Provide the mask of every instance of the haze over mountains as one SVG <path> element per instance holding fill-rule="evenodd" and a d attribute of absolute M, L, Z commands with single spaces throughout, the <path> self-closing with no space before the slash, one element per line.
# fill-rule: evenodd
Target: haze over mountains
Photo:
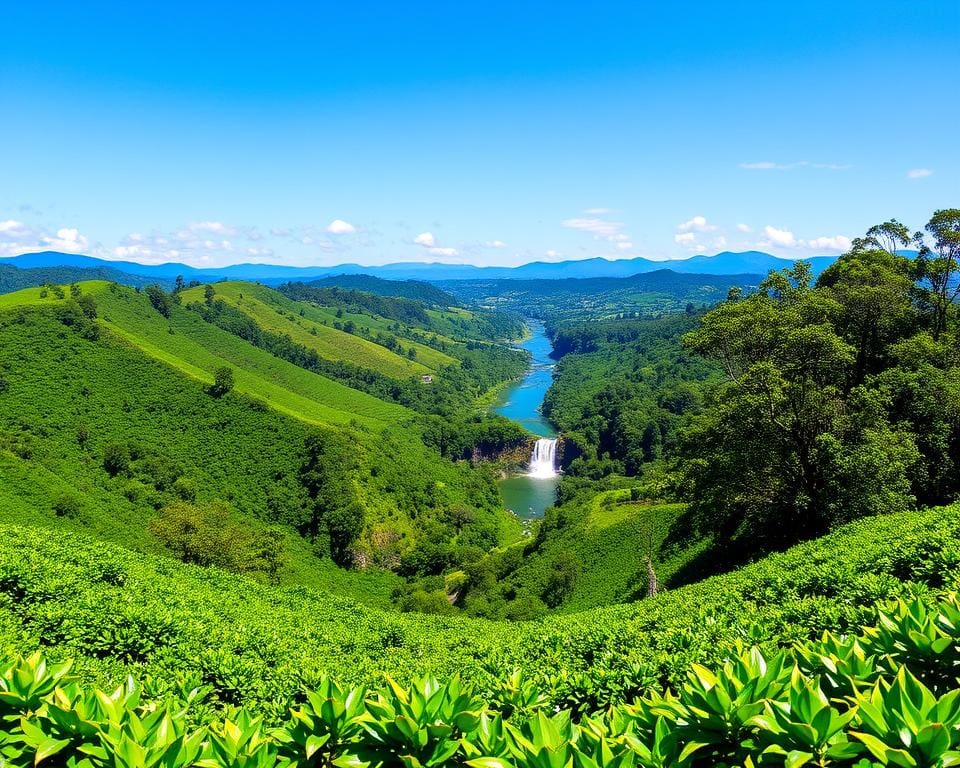
<path fill-rule="evenodd" d="M 680 273 L 720 275 L 761 274 L 788 266 L 794 261 L 758 251 L 718 253 L 712 256 L 700 255 L 681 260 L 659 261 L 643 258 L 612 260 L 601 258 L 555 262 L 533 262 L 516 267 L 485 267 L 467 264 L 400 262 L 376 266 L 353 264 L 300 267 L 265 264 L 240 264 L 217 268 L 203 269 L 177 263 L 151 265 L 128 261 L 115 261 L 82 255 L 45 251 L 0 259 L 0 263 L 24 269 L 57 266 L 109 269 L 135 276 L 171 280 L 179 274 L 188 280 L 214 281 L 224 279 L 261 281 L 268 284 L 289 281 L 301 281 L 343 274 L 371 275 L 387 279 L 400 280 L 539 279 L 622 277 L 667 269 Z M 836 256 L 820 256 L 807 259 L 812 265 L 814 274 L 819 274 L 836 260 Z"/>

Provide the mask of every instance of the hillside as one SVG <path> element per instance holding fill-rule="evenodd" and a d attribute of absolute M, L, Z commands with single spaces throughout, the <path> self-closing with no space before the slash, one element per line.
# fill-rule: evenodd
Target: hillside
<path fill-rule="evenodd" d="M 442 676 L 458 674 L 492 696 L 510 686 L 507 676 L 515 668 L 543 690 L 547 701 L 590 712 L 656 686 L 685 681 L 690 663 L 718 664 L 746 640 L 768 653 L 794 642 L 818 638 L 823 631 L 854 632 L 874 619 L 873 601 L 890 597 L 919 595 L 929 599 L 942 590 L 956 588 L 960 565 L 960 506 L 864 520 L 739 570 L 635 603 L 531 622 L 508 623 L 384 613 L 339 596 L 305 588 L 283 589 L 262 585 L 241 576 L 173 563 L 169 559 L 131 554 L 128 550 L 67 532 L 52 538 L 42 530 L 6 525 L 0 537 L 0 645 L 25 652 L 42 646 L 52 658 L 77 657 L 79 674 L 108 687 L 128 672 L 151 676 L 160 694 L 183 681 L 208 686 L 209 717 L 228 704 L 247 704 L 271 719 L 284 717 L 301 684 L 316 687 L 327 674 L 349 684 L 380 683 L 386 674 L 405 685 L 427 672 Z M 904 639 L 923 659 L 922 638 Z"/>
<path fill-rule="evenodd" d="M 272 577 L 287 583 L 319 584 L 382 602 L 389 592 L 390 576 L 348 574 L 330 565 L 327 556 L 342 564 L 358 559 L 389 568 L 429 530 L 465 547 L 489 545 L 513 533 L 490 478 L 483 471 L 452 463 L 422 443 L 415 413 L 302 368 L 209 323 L 196 312 L 171 300 L 159 311 L 148 294 L 105 282 L 79 284 L 76 296 L 32 289 L 0 297 L 0 380 L 1 509 L 5 520 L 32 520 L 46 525 L 82 529 L 138 549 L 159 551 L 159 542 L 147 525 L 171 508 L 215 523 L 220 503 L 229 507 L 227 522 L 257 521 L 252 529 L 268 536 L 281 533 L 280 568 Z M 233 387 L 224 392 L 213 391 L 219 369 L 230 369 Z M 238 567 L 263 570 L 259 554 L 247 552 Z M 263 536 L 249 546 L 267 546 Z M 469 518 L 451 523 L 452 513 Z"/>
<path fill-rule="evenodd" d="M 0 294 L 17 291 L 25 288 L 41 286 L 46 284 L 60 285 L 89 280 L 104 280 L 132 286 L 145 286 L 156 281 L 149 277 L 128 274 L 109 266 L 85 267 L 56 266 L 32 268 L 19 268 L 0 259 Z M 168 288 L 173 281 L 162 281 Z"/>
<path fill-rule="evenodd" d="M 453 295 L 423 281 L 411 280 L 388 280 L 371 275 L 359 274 L 343 274 L 310 281 L 308 285 L 316 287 L 337 287 L 356 290 L 376 295 L 405 298 L 421 302 L 438 309 L 445 309 L 457 305 L 457 300 Z"/>
<path fill-rule="evenodd" d="M 248 283 L 224 282 L 215 285 L 215 296 L 246 314 L 264 330 L 289 336 L 295 342 L 315 351 L 322 358 L 367 367 L 395 378 L 408 378 L 438 371 L 442 366 L 458 363 L 455 359 L 417 342 L 408 340 L 401 342 L 396 334 L 381 336 L 382 344 L 355 333 L 343 330 L 345 326 L 352 331 L 369 332 L 370 325 L 357 323 L 349 318 L 336 318 L 336 310 L 326 311 L 313 307 L 306 307 L 269 288 Z M 183 291 L 180 301 L 185 305 L 204 302 L 204 288 L 199 287 Z"/>

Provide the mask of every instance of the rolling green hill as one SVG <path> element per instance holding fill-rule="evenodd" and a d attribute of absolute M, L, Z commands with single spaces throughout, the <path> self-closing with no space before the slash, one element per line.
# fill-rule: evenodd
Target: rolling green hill
<path fill-rule="evenodd" d="M 0 472 L 0 515 L 7 521 L 32 520 L 46 525 L 76 528 L 140 549 L 159 552 L 160 545 L 147 526 L 162 512 L 181 502 L 196 506 L 192 514 L 213 514 L 211 504 L 226 502 L 235 521 L 267 536 L 273 529 L 281 533 L 285 563 L 276 577 L 286 583 L 320 584 L 373 601 L 385 601 L 394 579 L 390 574 L 347 574 L 325 559 L 335 545 L 333 525 L 350 527 L 351 543 L 340 557 L 388 569 L 428 531 L 469 547 L 484 547 L 514 535 L 514 524 L 502 510 L 492 479 L 486 472 L 450 462 L 423 444 L 414 412 L 304 370 L 204 321 L 198 314 L 171 301 L 165 318 L 145 294 L 109 283 L 80 283 L 80 297 L 95 304 L 96 319 L 73 317 L 78 299 L 33 289 L 0 297 Z M 219 367 L 233 371 L 233 390 L 219 395 L 210 388 Z M 123 454 L 122 470 L 108 467 L 111 450 Z"/>

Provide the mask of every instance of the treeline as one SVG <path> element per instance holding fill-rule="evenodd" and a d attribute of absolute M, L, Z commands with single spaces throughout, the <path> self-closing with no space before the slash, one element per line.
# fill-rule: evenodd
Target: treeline
<path fill-rule="evenodd" d="M 955 299 L 960 292 L 960 209 L 936 211 L 923 233 L 914 234 L 895 220 L 874 227 L 814 283 L 804 262 L 797 262 L 792 270 L 771 274 L 756 293 L 742 299 L 736 295 L 704 317 L 701 327 L 684 339 L 687 347 L 719 363 L 726 381 L 710 393 L 708 407 L 693 420 L 685 436 L 680 475 L 690 497 L 695 521 L 734 541 L 778 545 L 823 532 L 835 524 L 857 517 L 950 501 L 960 495 L 960 353 Z M 916 259 L 900 255 L 899 250 L 911 245 L 918 249 Z"/>
<path fill-rule="evenodd" d="M 61 285 L 90 280 L 105 280 L 131 286 L 144 286 L 156 281 L 155 278 L 133 275 L 108 267 L 70 267 L 66 266 L 48 267 L 20 268 L 9 264 L 0 264 L 0 294 L 8 293 L 27 288 L 48 285 Z"/>

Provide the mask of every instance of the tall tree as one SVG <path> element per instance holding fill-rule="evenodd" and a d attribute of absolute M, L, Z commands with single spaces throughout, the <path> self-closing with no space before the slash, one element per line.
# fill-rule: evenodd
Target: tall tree
<path fill-rule="evenodd" d="M 932 242 L 928 243 L 922 232 L 916 234 L 916 241 L 920 249 L 917 261 L 917 272 L 925 287 L 924 298 L 931 314 L 933 335 L 936 340 L 946 330 L 952 306 L 960 294 L 960 231 L 960 209 L 942 209 L 935 212 L 925 227 Z"/>

